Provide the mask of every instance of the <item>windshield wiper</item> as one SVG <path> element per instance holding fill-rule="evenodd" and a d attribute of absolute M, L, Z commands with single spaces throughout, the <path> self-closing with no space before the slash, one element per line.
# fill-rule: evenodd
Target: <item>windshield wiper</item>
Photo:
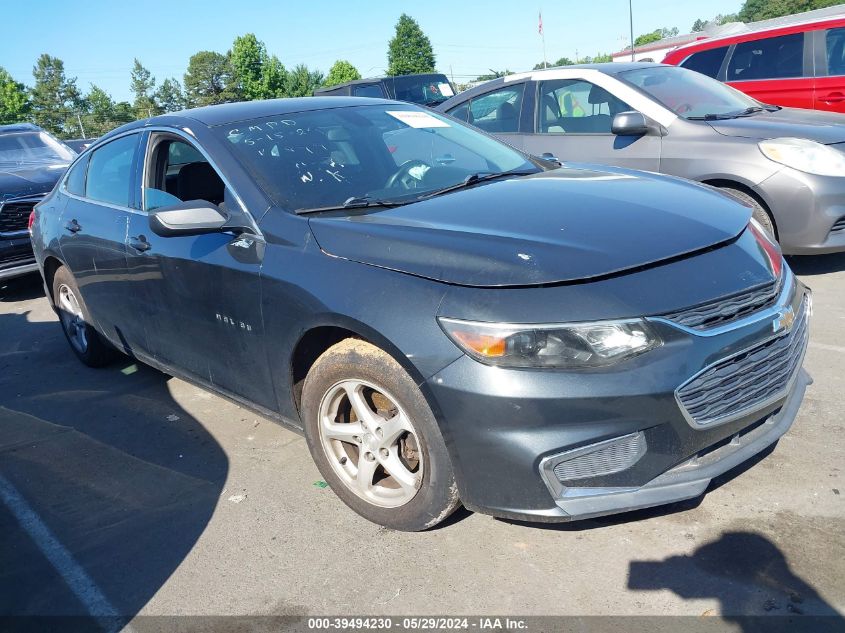
<path fill-rule="evenodd" d="M 690 117 L 686 117 L 690 120 L 703 120 L 707 121 L 718 120 L 724 120 L 737 118 L 747 116 L 764 111 L 766 108 L 759 106 L 752 106 L 740 111 L 720 114 L 710 113 L 702 116 Z"/>
<path fill-rule="evenodd" d="M 378 207 L 387 208 L 400 206 L 411 201 L 402 201 L 374 198 L 368 194 L 361 196 L 354 196 L 347 198 L 341 205 L 333 205 L 322 207 L 308 208 L 296 210 L 296 214 L 305 214 L 316 213 L 326 211 L 331 211 L 360 208 Z"/>
<path fill-rule="evenodd" d="M 436 190 L 426 193 L 416 198 L 418 200 L 426 199 L 471 186 L 482 182 L 504 177 L 513 176 L 529 175 L 539 172 L 524 170 L 511 170 L 502 172 L 479 172 L 468 175 L 464 180 L 455 184 Z"/>

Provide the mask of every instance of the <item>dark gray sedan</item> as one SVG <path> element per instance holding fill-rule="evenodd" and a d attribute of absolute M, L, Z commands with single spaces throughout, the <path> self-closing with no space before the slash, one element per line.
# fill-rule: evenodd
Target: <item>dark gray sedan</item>
<path fill-rule="evenodd" d="M 845 250 L 845 115 L 765 105 L 713 79 L 686 69 L 651 63 L 610 63 L 549 69 L 498 78 L 451 98 L 436 109 L 476 126 L 529 153 L 554 156 L 559 159 L 622 166 L 680 176 L 725 189 L 753 208 L 755 219 L 777 238 L 786 254 L 811 254 Z"/>

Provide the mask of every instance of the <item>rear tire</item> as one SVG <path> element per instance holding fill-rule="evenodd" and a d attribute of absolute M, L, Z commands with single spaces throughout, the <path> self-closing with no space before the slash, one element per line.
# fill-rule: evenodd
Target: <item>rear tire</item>
<path fill-rule="evenodd" d="M 363 517 L 377 524 L 403 531 L 427 530 L 446 518 L 460 505 L 451 462 L 437 423 L 423 395 L 412 379 L 394 359 L 381 349 L 361 340 L 346 339 L 323 353 L 312 366 L 305 380 L 302 396 L 302 416 L 307 442 L 313 458 L 323 477 L 342 501 Z"/>
<path fill-rule="evenodd" d="M 753 209 L 752 217 L 760 224 L 771 239 L 777 241 L 776 227 L 772 218 L 766 209 L 752 196 L 741 190 L 726 187 L 721 189 Z"/>
<path fill-rule="evenodd" d="M 104 340 L 91 324 L 92 320 L 73 276 L 65 266 L 60 266 L 55 272 L 53 280 L 52 296 L 59 315 L 61 325 L 72 350 L 82 363 L 90 367 L 101 367 L 107 365 L 117 357 L 118 353 L 112 346 Z"/>

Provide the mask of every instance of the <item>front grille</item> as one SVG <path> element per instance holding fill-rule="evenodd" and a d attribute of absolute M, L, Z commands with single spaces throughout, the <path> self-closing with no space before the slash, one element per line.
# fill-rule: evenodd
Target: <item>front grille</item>
<path fill-rule="evenodd" d="M 646 441 L 643 433 L 639 432 L 591 446 L 584 447 L 571 451 L 572 457 L 562 455 L 563 461 L 555 465 L 553 471 L 558 480 L 562 482 L 578 479 L 608 475 L 626 470 L 636 463 L 646 452 Z"/>
<path fill-rule="evenodd" d="M 845 216 L 836 221 L 831 228 L 831 232 L 845 231 Z"/>
<path fill-rule="evenodd" d="M 0 233 L 9 233 L 28 230 L 28 219 L 33 207 L 41 200 L 35 200 L 7 201 L 0 206 Z"/>
<path fill-rule="evenodd" d="M 808 339 L 807 299 L 804 299 L 791 331 L 786 335 L 773 339 L 711 366 L 678 389 L 676 394 L 678 401 L 695 424 L 701 426 L 722 422 L 762 407 L 786 393 L 792 378 L 798 370 Z"/>
<path fill-rule="evenodd" d="M 698 330 L 704 330 L 714 327 L 731 323 L 759 310 L 766 308 L 774 304 L 777 299 L 780 288 L 780 281 L 773 281 L 742 292 L 721 298 L 693 307 L 671 313 L 662 317 L 680 325 Z"/>

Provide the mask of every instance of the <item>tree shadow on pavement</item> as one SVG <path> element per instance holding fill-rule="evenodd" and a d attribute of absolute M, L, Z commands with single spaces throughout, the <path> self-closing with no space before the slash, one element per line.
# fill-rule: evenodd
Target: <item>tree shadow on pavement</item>
<path fill-rule="evenodd" d="M 9 483 L 121 616 L 134 617 L 175 571 L 202 535 L 217 505 L 229 468 L 225 453 L 206 429 L 174 400 L 167 385 L 170 377 L 125 358 L 99 371 L 82 366 L 73 355 L 57 322 L 32 321 L 29 314 L 0 314 L 0 430 L 0 476 Z M 47 616 L 88 615 L 84 598 L 47 559 L 18 514 L 0 500 L 0 616 Z"/>
<path fill-rule="evenodd" d="M 690 555 L 673 556 L 662 561 L 632 561 L 629 566 L 628 589 L 640 591 L 670 590 L 685 600 L 704 599 L 718 599 L 723 621 L 736 623 L 743 633 L 764 632 L 842 631 L 845 627 L 845 621 L 835 608 L 826 602 L 813 587 L 794 572 L 782 551 L 763 534 L 750 531 L 733 531 L 722 534 L 718 539 L 700 546 Z"/>

